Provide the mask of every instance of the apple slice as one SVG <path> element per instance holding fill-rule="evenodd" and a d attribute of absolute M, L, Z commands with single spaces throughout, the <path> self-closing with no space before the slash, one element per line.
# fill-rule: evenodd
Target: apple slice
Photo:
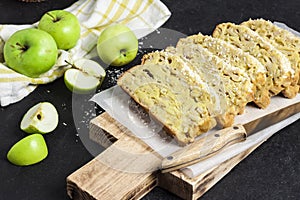
<path fill-rule="evenodd" d="M 19 166 L 26 166 L 38 163 L 39 162 L 46 158 L 48 154 L 48 149 L 45 141 L 42 135 L 40 134 L 32 134 L 22 139 L 13 145 L 7 154 L 7 159 L 12 163 Z"/>
<path fill-rule="evenodd" d="M 104 79 L 106 75 L 105 69 L 101 67 L 101 65 L 94 61 L 89 59 L 80 59 L 75 61 L 72 65 L 73 68 L 68 69 L 65 73 L 64 76 L 64 80 L 65 84 L 70 91 L 81 94 L 86 94 L 96 90 L 96 88 L 100 86 Z"/>
<path fill-rule="evenodd" d="M 42 102 L 37 104 L 28 110 L 22 119 L 20 126 L 20 128 L 24 131 L 28 133 L 41 133 L 43 134 L 51 132 L 57 127 L 58 123 L 58 113 L 56 109 L 51 103 L 47 102 Z"/>

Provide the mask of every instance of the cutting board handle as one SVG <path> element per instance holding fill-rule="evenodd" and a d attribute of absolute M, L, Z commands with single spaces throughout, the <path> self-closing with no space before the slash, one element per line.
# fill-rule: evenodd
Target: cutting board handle
<path fill-rule="evenodd" d="M 153 189 L 157 184 L 157 172 L 150 169 L 151 165 L 156 166 L 161 163 L 161 157 L 156 155 L 148 146 L 134 138 L 124 134 L 115 142 L 98 156 L 82 167 L 67 177 L 67 193 L 71 199 L 89 200 L 96 199 L 102 200 L 121 199 L 139 199 Z M 139 171 L 139 169 L 144 169 L 144 171 Z"/>
<path fill-rule="evenodd" d="M 245 140 L 247 136 L 245 129 L 242 125 L 233 125 L 235 126 L 228 127 L 207 135 L 197 140 L 183 148 L 177 151 L 163 159 L 162 164 L 162 172 L 164 173 L 180 169 L 189 166 L 198 162 L 206 159 L 220 152 L 223 148 L 231 145 Z"/>

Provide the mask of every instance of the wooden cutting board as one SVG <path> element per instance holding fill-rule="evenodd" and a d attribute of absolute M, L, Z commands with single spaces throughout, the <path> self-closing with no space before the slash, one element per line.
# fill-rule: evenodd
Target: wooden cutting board
<path fill-rule="evenodd" d="M 261 144 L 258 144 L 252 147 L 232 158 L 194 178 L 190 178 L 178 171 L 162 174 L 157 171 L 151 172 L 152 167 L 161 161 L 162 157 L 156 153 L 142 141 L 135 137 L 130 136 L 130 132 L 123 126 L 117 122 L 106 113 L 104 113 L 90 121 L 90 138 L 106 148 L 101 154 L 89 162 L 67 177 L 67 192 L 71 199 L 97 199 L 101 200 L 124 199 L 139 199 L 152 190 L 154 187 L 159 186 L 184 199 L 191 200 L 199 198 L 229 172 L 236 165 L 245 158 Z M 127 172 L 123 169 L 131 169 L 137 166 L 145 171 L 139 173 Z"/>

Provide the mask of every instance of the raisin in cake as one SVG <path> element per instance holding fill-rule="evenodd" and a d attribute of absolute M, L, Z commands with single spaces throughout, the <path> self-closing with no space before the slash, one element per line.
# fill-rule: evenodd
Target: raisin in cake
<path fill-rule="evenodd" d="M 255 20 L 249 20 L 241 24 L 248 27 L 252 30 L 256 32 L 262 37 L 269 42 L 280 51 L 285 54 L 291 63 L 291 67 L 295 70 L 295 74 L 291 82 L 291 86 L 288 89 L 290 90 L 283 91 L 284 95 L 290 98 L 292 98 L 296 96 L 299 90 L 299 86 L 300 82 L 299 80 L 300 66 L 300 39 L 290 32 L 275 25 L 271 22 L 263 19 L 259 19 Z"/>
<path fill-rule="evenodd" d="M 191 39 L 195 42 L 194 43 L 202 45 L 205 48 L 222 59 L 226 62 L 233 66 L 244 69 L 250 78 L 251 82 L 255 87 L 254 100 L 253 100 L 256 105 L 261 108 L 266 108 L 270 103 L 270 98 L 268 90 L 268 86 L 266 84 L 266 70 L 264 66 L 254 57 L 240 49 L 223 40 L 199 33 L 199 34 L 187 37 Z"/>
<path fill-rule="evenodd" d="M 278 50 L 272 45 L 249 28 L 245 26 L 241 25 L 237 25 L 232 23 L 224 23 L 217 25 L 213 33 L 213 37 L 222 39 L 242 49 L 243 51 L 248 52 L 253 56 L 257 58 L 266 68 L 268 73 L 267 72 L 268 80 L 267 84 L 273 84 L 270 88 L 270 95 L 273 96 L 278 94 L 283 91 L 288 91 L 291 84 L 292 79 L 295 73 L 291 66 L 291 64 L 286 56 Z"/>
<path fill-rule="evenodd" d="M 147 63 L 133 67 L 127 71 L 118 79 L 118 83 L 132 98 L 149 112 L 153 116 L 164 125 L 167 132 L 175 137 L 179 144 L 185 144 L 193 142 L 194 138 L 202 133 L 206 132 L 215 126 L 216 122 L 214 118 L 210 116 L 207 106 L 210 104 L 211 100 L 210 94 L 206 84 L 192 73 L 190 71 L 186 63 L 182 62 L 179 58 L 162 64 Z"/>

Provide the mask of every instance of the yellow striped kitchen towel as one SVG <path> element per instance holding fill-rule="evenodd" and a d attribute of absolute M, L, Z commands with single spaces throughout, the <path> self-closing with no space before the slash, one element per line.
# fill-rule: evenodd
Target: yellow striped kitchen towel
<path fill-rule="evenodd" d="M 114 23 L 123 23 L 133 30 L 138 38 L 145 36 L 158 28 L 167 21 L 171 14 L 167 7 L 160 0 L 80 0 L 64 10 L 70 11 L 78 17 L 81 25 L 81 35 L 80 39 L 75 47 L 67 51 L 59 50 L 58 60 L 53 68 L 38 78 L 29 78 L 10 69 L 5 65 L 3 58 L 3 46 L 5 42 L 15 31 L 26 28 L 32 27 L 36 27 L 37 23 L 25 25 L 7 25 L 9 24 L 0 25 L 0 101 L 2 107 L 19 101 L 29 94 L 40 84 L 46 84 L 62 76 L 65 70 L 69 67 L 65 62 L 66 59 L 71 62 L 80 58 L 90 58 L 97 56 L 96 43 L 99 35 L 104 28 Z"/>

